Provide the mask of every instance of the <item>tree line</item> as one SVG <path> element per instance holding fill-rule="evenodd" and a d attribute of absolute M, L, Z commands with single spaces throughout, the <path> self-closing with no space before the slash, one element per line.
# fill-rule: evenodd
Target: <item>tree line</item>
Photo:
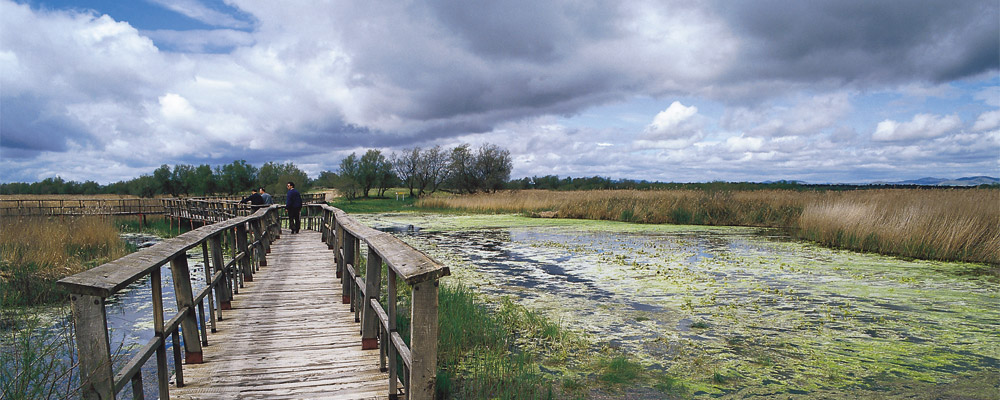
<path fill-rule="evenodd" d="M 103 185 L 90 181 L 83 182 L 67 181 L 59 177 L 50 178 L 34 183 L 0 183 L 0 194 L 73 194 L 77 195 L 112 194 L 151 197 L 165 195 L 176 196 L 240 195 L 262 186 L 267 192 L 280 195 L 286 192 L 285 183 L 291 180 L 302 193 L 313 187 L 335 188 L 349 198 L 369 197 L 373 189 L 380 198 L 389 188 L 401 186 L 407 188 L 411 196 L 419 196 L 442 190 L 458 193 L 472 193 L 504 189 L 510 178 L 512 163 L 509 151 L 493 144 L 486 144 L 475 150 L 467 143 L 449 150 L 437 146 L 426 149 L 416 147 L 386 155 L 376 149 L 370 149 L 360 156 L 354 153 L 343 159 L 337 172 L 323 170 L 316 179 L 311 179 L 293 163 L 267 162 L 258 168 L 241 159 L 222 166 L 177 164 L 172 167 L 164 164 L 152 172 L 130 180 Z"/>
<path fill-rule="evenodd" d="M 0 184 L 0 194 L 69 194 L 80 195 L 109 194 L 130 195 L 142 197 L 152 197 L 162 195 L 181 196 L 235 195 L 248 194 L 249 190 L 264 187 L 270 193 L 284 194 L 285 190 L 285 182 L 292 181 L 302 190 L 307 189 L 313 181 L 309 180 L 308 175 L 292 163 L 283 164 L 268 162 L 259 167 L 250 164 L 243 160 L 236 160 L 229 164 L 214 167 L 204 164 L 199 166 L 180 164 L 174 166 L 162 165 L 150 174 L 145 174 L 130 180 L 101 185 L 93 181 L 79 182 L 65 180 L 59 177 L 49 178 L 33 183 L 8 183 Z"/>
<path fill-rule="evenodd" d="M 416 147 L 386 156 L 376 149 L 370 149 L 359 157 L 355 152 L 341 160 L 338 174 L 328 176 L 334 181 L 332 185 L 348 198 L 369 197 L 373 189 L 380 198 L 390 188 L 400 185 L 408 189 L 410 196 L 416 197 L 442 190 L 459 193 L 494 192 L 505 188 L 513 166 L 509 151 L 494 144 L 485 144 L 474 150 L 467 143 L 448 150 L 438 146 L 426 149 Z"/>

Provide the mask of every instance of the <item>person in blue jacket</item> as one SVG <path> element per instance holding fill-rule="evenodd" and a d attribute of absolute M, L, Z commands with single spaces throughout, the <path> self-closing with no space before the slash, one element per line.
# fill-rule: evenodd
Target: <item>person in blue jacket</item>
<path fill-rule="evenodd" d="M 286 194 L 286 208 L 289 219 L 289 227 L 292 234 L 298 234 L 300 227 L 300 213 L 302 206 L 302 200 L 300 194 L 295 188 L 294 182 L 288 181 L 287 186 L 288 190 Z"/>

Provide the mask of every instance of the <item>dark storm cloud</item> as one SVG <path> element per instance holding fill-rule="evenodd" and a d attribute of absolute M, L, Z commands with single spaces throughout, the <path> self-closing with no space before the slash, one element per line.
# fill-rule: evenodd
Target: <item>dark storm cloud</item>
<path fill-rule="evenodd" d="M 535 62 L 548 62 L 571 55 L 573 50 L 583 41 L 602 38 L 615 33 L 617 29 L 615 22 L 618 17 L 615 3 L 572 4 L 555 2 L 541 2 L 530 0 L 519 0 L 503 2 L 471 2 L 459 0 L 437 1 L 429 5 L 431 12 L 445 28 L 458 38 L 470 50 L 491 59 L 517 59 Z"/>
<path fill-rule="evenodd" d="M 51 105 L 35 96 L 25 94 L 20 96 L 0 97 L 0 144 L 4 149 L 4 157 L 15 156 L 21 157 L 43 151 L 50 151 L 61 152 L 67 150 L 68 140 L 73 140 L 80 144 L 89 143 L 92 139 L 86 128 L 76 120 L 68 117 L 52 109 Z M 10 152 L 15 149 L 20 151 Z"/>
<path fill-rule="evenodd" d="M 970 76 L 1000 68 L 1000 8 L 995 0 L 947 2 L 932 0 L 908 1 L 847 1 L 843 0 L 797 1 L 764 0 L 760 1 L 721 1 L 716 4 L 718 12 L 744 41 L 740 63 L 734 67 L 731 78 L 738 80 L 769 79 L 860 81 L 864 83 L 879 82 L 898 82 L 915 79 L 941 82 Z"/>

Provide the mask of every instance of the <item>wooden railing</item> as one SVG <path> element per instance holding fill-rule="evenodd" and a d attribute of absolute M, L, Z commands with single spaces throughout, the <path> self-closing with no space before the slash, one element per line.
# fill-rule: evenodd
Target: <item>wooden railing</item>
<path fill-rule="evenodd" d="M 160 399 L 169 399 L 169 381 L 166 351 L 166 339 L 169 334 L 173 342 L 174 371 L 177 385 L 183 386 L 183 374 L 178 334 L 183 335 L 184 360 L 188 363 L 202 363 L 202 346 L 208 343 L 204 305 L 206 298 L 209 304 L 209 322 L 214 333 L 216 322 L 245 281 L 252 281 L 254 271 L 267 264 L 265 256 L 272 241 L 280 234 L 277 205 L 246 216 L 199 228 L 87 271 L 67 277 L 58 282 L 70 292 L 80 371 L 82 398 L 87 399 L 114 399 L 117 393 L 131 383 L 133 399 L 143 399 L 141 367 L 155 352 Z M 154 337 L 138 350 L 117 374 L 113 374 L 105 305 L 109 297 L 121 291 L 130 284 L 148 275 L 151 283 L 154 327 Z M 203 252 L 207 286 L 197 294 L 193 293 L 186 251 L 200 245 Z M 169 262 L 178 312 L 168 320 L 164 313 L 160 269 Z M 228 263 L 224 262 L 223 241 L 227 241 L 236 252 Z"/>
<path fill-rule="evenodd" d="M 355 322 L 361 322 L 362 349 L 380 349 L 380 367 L 389 371 L 389 398 L 395 398 L 397 391 L 397 381 L 402 380 L 404 395 L 411 399 L 434 399 L 437 362 L 438 321 L 438 279 L 450 274 L 449 268 L 440 264 L 388 233 L 375 230 L 356 221 L 339 209 L 325 205 L 313 205 L 306 208 L 306 226 L 322 231 L 322 239 L 330 249 L 334 249 L 338 276 L 342 283 L 342 301 L 355 312 Z M 400 280 L 411 289 L 410 341 L 408 346 L 396 328 L 397 306 Z M 383 264 L 387 265 L 386 294 L 385 306 L 381 301 Z M 363 275 L 359 274 L 362 242 L 367 248 Z M 397 369 L 401 364 L 403 371 Z"/>
<path fill-rule="evenodd" d="M 165 211 L 159 199 L 19 199 L 2 199 L 0 203 L 0 216 L 53 216 L 98 215 L 134 215 L 161 214 Z"/>
<path fill-rule="evenodd" d="M 112 399 L 131 382 L 133 398 L 142 398 L 141 366 L 156 353 L 160 399 L 169 399 L 169 381 L 165 349 L 167 334 L 173 338 L 176 385 L 183 386 L 183 375 L 178 335 L 183 335 L 186 363 L 201 363 L 201 345 L 207 345 L 208 336 L 205 328 L 204 301 L 208 298 L 211 329 L 243 282 L 252 281 L 254 271 L 267 264 L 265 256 L 271 244 L 280 234 L 279 211 L 283 206 L 273 206 L 256 211 L 252 215 L 233 218 L 197 229 L 90 270 L 59 280 L 71 294 L 84 399 Z M 360 327 L 362 349 L 380 349 L 380 367 L 389 374 L 389 398 L 398 398 L 398 382 L 402 383 L 402 394 L 408 399 L 434 399 L 437 362 L 438 320 L 438 279 L 450 274 L 450 270 L 388 233 L 377 231 L 357 222 L 341 210 L 325 205 L 306 205 L 303 210 L 303 228 L 322 231 L 321 239 L 335 254 L 337 276 L 342 280 L 342 301 L 350 306 Z M 153 291 L 154 337 L 131 358 L 118 374 L 113 375 L 105 305 L 106 299 L 144 276 L 150 276 Z M 206 289 L 194 295 L 185 252 L 200 245 L 203 250 L 207 283 Z M 160 267 L 170 262 L 178 311 L 171 319 L 164 321 Z M 396 328 L 397 305 L 401 283 L 409 287 L 411 296 L 409 345 Z M 194 201 L 174 202 L 177 211 L 192 215 L 225 216 L 229 206 L 227 202 L 214 207 Z M 233 244 L 236 252 L 227 264 L 224 260 L 221 243 L 225 240 Z M 362 257 L 362 242 L 366 251 L 364 274 L 357 273 Z M 386 288 L 382 287 L 383 263 L 387 267 Z M 386 292 L 384 304 L 380 297 Z"/>

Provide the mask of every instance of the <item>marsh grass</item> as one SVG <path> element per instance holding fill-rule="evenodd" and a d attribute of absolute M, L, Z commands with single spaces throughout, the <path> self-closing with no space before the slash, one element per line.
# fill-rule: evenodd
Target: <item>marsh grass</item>
<path fill-rule="evenodd" d="M 479 300 L 478 296 L 468 288 L 460 285 L 442 285 L 439 297 L 439 342 L 437 388 L 439 397 L 469 399 L 554 399 L 553 383 L 539 370 L 538 363 L 543 362 L 547 354 L 569 345 L 570 339 L 558 326 L 538 314 L 507 300 L 502 301 L 495 309 Z"/>
<path fill-rule="evenodd" d="M 527 215 L 660 224 L 682 224 L 769 227 L 789 229 L 798 237 L 828 246 L 915 258 L 1000 264 L 1000 189 L 873 189 L 869 190 L 840 191 L 749 190 L 745 191 L 677 190 L 646 191 L 628 190 L 562 191 L 527 190 L 449 197 L 438 197 L 418 200 L 414 206 L 426 210 L 455 209 L 486 213 L 522 213 Z"/>
<path fill-rule="evenodd" d="M 25 307 L 5 308 L 0 318 L 13 329 L 0 329 L 0 397 L 4 399 L 55 399 L 72 398 L 77 393 L 78 388 L 74 380 L 75 368 L 72 334 L 69 325 L 65 325 L 65 331 L 54 330 L 35 312 Z"/>
<path fill-rule="evenodd" d="M 114 225 L 109 218 L 95 217 L 30 217 L 26 218 L 6 218 L 0 221 L 0 298 L 2 306 L 23 305 L 34 305 L 53 302 L 65 298 L 65 292 L 54 284 L 56 280 L 118 258 L 127 254 L 128 250 Z"/>

